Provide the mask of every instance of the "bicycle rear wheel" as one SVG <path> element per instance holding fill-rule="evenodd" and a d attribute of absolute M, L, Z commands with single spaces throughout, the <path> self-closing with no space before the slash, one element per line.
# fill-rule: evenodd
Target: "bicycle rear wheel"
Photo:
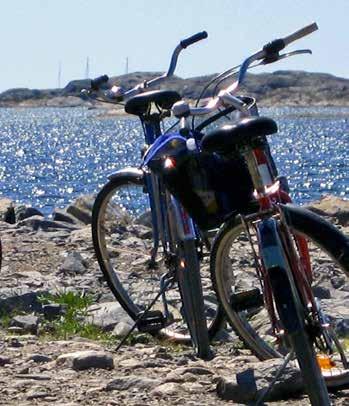
<path fill-rule="evenodd" d="M 252 226 L 249 236 L 240 218 L 234 218 L 225 224 L 216 237 L 211 254 L 211 272 L 214 286 L 219 300 L 231 325 L 246 345 L 260 360 L 281 356 L 288 350 L 282 341 L 274 336 L 267 311 L 260 296 L 262 290 L 260 282 L 256 274 L 255 255 L 258 251 L 258 242 Z M 334 352 L 331 356 L 333 364 L 322 367 L 322 372 L 328 387 L 335 389 L 349 387 L 349 370 L 342 358 L 341 350 L 346 358 L 349 356 L 349 330 L 348 326 L 349 314 L 349 240 L 338 229 L 310 211 L 290 205 L 283 208 L 288 226 L 293 234 L 305 237 L 308 243 L 313 273 L 313 292 L 327 325 L 327 330 L 332 342 L 338 341 L 338 345 L 334 345 Z M 237 300 L 243 296 L 247 298 L 240 309 L 232 305 L 232 300 Z M 317 349 L 317 355 L 321 357 L 321 351 Z"/>
<path fill-rule="evenodd" d="M 165 261 L 162 247 L 159 248 L 156 264 L 150 264 L 151 252 L 154 246 L 153 240 L 149 200 L 148 194 L 144 183 L 143 172 L 136 169 L 126 171 L 120 171 L 101 189 L 96 198 L 93 209 L 92 218 L 92 234 L 94 248 L 100 268 L 111 291 L 130 317 L 135 320 L 139 315 L 151 302 L 160 290 L 160 281 L 162 276 L 168 272 L 168 265 Z M 166 301 L 171 318 L 167 323 L 166 327 L 151 332 L 172 339 L 177 342 L 190 343 L 191 337 L 181 312 L 182 304 L 181 296 L 177 286 L 173 286 L 166 290 Z M 205 309 L 210 340 L 220 330 L 224 317 L 216 299 L 211 283 L 210 274 L 206 267 L 206 272 L 203 272 Z M 160 299 L 154 306 L 152 310 L 158 310 L 164 313 L 164 308 Z"/>

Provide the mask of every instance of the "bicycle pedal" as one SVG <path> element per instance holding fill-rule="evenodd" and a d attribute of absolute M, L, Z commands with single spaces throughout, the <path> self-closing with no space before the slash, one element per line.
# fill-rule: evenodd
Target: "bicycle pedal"
<path fill-rule="evenodd" d="M 139 314 L 138 313 L 138 317 L 143 317 L 142 318 L 138 320 L 137 325 L 139 332 L 155 332 L 165 327 L 166 325 L 166 319 L 162 312 L 159 310 L 152 310 L 154 311 L 149 311 L 143 316 L 142 316 L 143 312 Z"/>
<path fill-rule="evenodd" d="M 238 312 L 262 306 L 264 304 L 263 297 L 261 293 L 259 288 L 249 290 L 230 295 L 230 304 L 233 310 Z"/>

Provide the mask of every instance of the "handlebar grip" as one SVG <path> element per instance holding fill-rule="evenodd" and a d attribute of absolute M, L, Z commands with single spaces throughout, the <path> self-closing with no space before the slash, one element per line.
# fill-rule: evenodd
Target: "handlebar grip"
<path fill-rule="evenodd" d="M 315 22 L 311 24 L 283 38 L 283 39 L 285 46 L 286 46 L 292 42 L 293 42 L 301 38 L 310 34 L 318 29 L 318 26 Z"/>
<path fill-rule="evenodd" d="M 188 38 L 181 41 L 180 44 L 183 49 L 199 41 L 208 37 L 208 35 L 206 31 L 202 31 Z"/>
<path fill-rule="evenodd" d="M 108 75 L 103 75 L 91 80 L 91 89 L 97 91 L 101 86 L 103 84 L 107 82 L 108 82 L 109 78 Z"/>

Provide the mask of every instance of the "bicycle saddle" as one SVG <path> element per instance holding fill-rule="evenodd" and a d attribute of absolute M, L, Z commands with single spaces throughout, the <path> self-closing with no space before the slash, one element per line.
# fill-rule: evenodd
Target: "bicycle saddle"
<path fill-rule="evenodd" d="M 149 91 L 135 96 L 127 101 L 125 105 L 125 112 L 129 114 L 133 114 L 138 116 L 148 113 L 151 103 L 157 104 L 160 108 L 170 110 L 173 104 L 181 99 L 180 95 L 176 91 L 166 90 L 156 90 L 154 91 Z"/>
<path fill-rule="evenodd" d="M 201 144 L 202 150 L 208 152 L 217 152 L 223 154 L 225 154 L 233 151 L 237 146 L 250 144 L 255 137 L 270 135 L 277 132 L 277 125 L 274 120 L 266 117 L 249 117 L 234 125 L 226 125 L 203 136 Z"/>

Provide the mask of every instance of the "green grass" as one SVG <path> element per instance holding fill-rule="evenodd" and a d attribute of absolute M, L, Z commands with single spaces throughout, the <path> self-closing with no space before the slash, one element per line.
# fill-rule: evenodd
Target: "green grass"
<path fill-rule="evenodd" d="M 60 292 L 54 295 L 50 294 L 42 296 L 38 300 L 43 304 L 54 303 L 62 305 L 64 309 L 64 314 L 53 320 L 43 322 L 42 327 L 42 333 L 47 336 L 57 339 L 67 339 L 73 336 L 78 336 L 93 340 L 109 341 L 114 338 L 108 333 L 96 326 L 84 322 L 84 318 L 87 314 L 87 307 L 94 303 L 93 296 L 81 294 L 71 291 L 66 292 Z"/>
<path fill-rule="evenodd" d="M 13 316 L 12 315 L 12 314 L 4 312 L 1 312 L 0 315 L 0 323 L 1 327 L 6 328 L 8 328 L 10 325 L 10 321 Z"/>

